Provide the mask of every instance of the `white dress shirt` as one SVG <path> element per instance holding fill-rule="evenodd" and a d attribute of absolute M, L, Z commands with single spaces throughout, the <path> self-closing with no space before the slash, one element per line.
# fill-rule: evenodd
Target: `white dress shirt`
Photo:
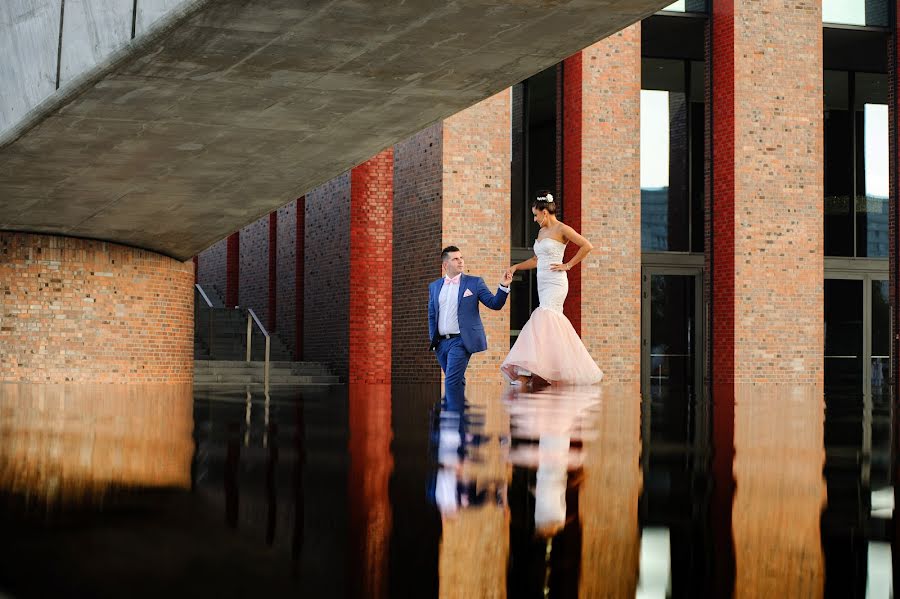
<path fill-rule="evenodd" d="M 460 289 L 460 284 L 449 284 L 445 282 L 441 289 L 439 297 L 438 322 L 438 335 L 457 334 L 460 332 L 458 320 L 458 293 Z"/>

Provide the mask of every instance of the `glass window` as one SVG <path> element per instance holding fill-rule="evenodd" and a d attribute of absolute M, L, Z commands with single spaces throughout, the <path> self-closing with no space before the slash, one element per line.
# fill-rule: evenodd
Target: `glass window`
<path fill-rule="evenodd" d="M 880 396 L 889 396 L 890 370 L 890 318 L 889 285 L 887 280 L 871 280 L 872 289 L 871 308 L 872 312 L 871 317 L 871 386 L 873 395 Z"/>
<path fill-rule="evenodd" d="M 824 71 L 824 101 L 825 107 L 824 120 L 824 216 L 825 254 L 832 256 L 853 256 L 853 247 L 852 215 L 850 208 L 852 163 L 851 128 L 849 112 L 849 73 L 842 71 Z"/>
<path fill-rule="evenodd" d="M 823 22 L 828 23 L 863 26 L 877 26 L 886 27 L 888 23 L 888 8 L 886 0 L 823 0 L 822 8 Z"/>
<path fill-rule="evenodd" d="M 887 75 L 826 70 L 824 74 L 824 219 L 825 253 L 830 256 L 888 257 L 888 169 L 889 159 L 887 91 Z"/>
<path fill-rule="evenodd" d="M 706 13 L 707 9 L 706 0 L 677 0 L 676 2 L 662 9 L 664 11 L 686 13 L 684 12 L 693 13 Z"/>
<path fill-rule="evenodd" d="M 825 341 L 825 383 L 831 392 L 859 393 L 862 389 L 863 341 L 863 280 L 826 279 L 824 289 Z"/>
<path fill-rule="evenodd" d="M 889 194 L 888 161 L 889 150 L 888 131 L 887 78 L 884 74 L 856 73 L 855 97 L 856 143 L 856 244 L 857 256 L 872 257 L 888 257 L 888 198 Z"/>
<path fill-rule="evenodd" d="M 703 147 L 704 139 L 702 63 L 679 60 L 643 58 L 642 65 L 640 164 L 642 210 L 641 215 L 642 249 L 652 251 L 703 252 Z M 694 81 L 697 76 L 702 77 L 699 85 Z"/>

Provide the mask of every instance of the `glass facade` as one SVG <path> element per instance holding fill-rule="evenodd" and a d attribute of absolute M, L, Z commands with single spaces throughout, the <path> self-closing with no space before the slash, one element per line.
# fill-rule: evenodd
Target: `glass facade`
<path fill-rule="evenodd" d="M 846 25 L 888 27 L 888 5 L 886 0 L 823 0 L 822 7 L 824 23 Z"/>
<path fill-rule="evenodd" d="M 889 158 L 887 93 L 888 81 L 885 74 L 828 70 L 824 72 L 825 133 L 824 182 L 825 188 L 824 211 L 825 252 L 827 256 L 886 258 L 888 254 L 888 170 Z"/>
<path fill-rule="evenodd" d="M 641 125 L 640 134 L 641 222 L 642 250 L 649 251 L 703 252 L 704 128 L 704 80 L 703 63 L 698 61 L 644 58 L 642 62 Z"/>

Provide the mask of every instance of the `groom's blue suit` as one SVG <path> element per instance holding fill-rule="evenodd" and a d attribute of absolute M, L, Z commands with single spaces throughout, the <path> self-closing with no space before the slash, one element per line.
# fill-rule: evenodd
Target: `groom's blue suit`
<path fill-rule="evenodd" d="M 428 308 L 429 332 L 433 349 L 445 376 L 445 385 L 448 403 L 461 400 L 462 392 L 465 381 L 465 372 L 471 354 L 487 350 L 487 341 L 479 310 L 479 302 L 494 310 L 501 310 L 505 303 L 509 294 L 501 289 L 495 294 L 491 293 L 482 278 L 461 274 L 459 283 L 457 312 L 460 335 L 447 339 L 440 338 L 438 328 L 441 289 L 445 285 L 443 277 L 429 284 L 429 301 Z M 470 295 L 466 296 L 465 290 L 471 291 Z"/>

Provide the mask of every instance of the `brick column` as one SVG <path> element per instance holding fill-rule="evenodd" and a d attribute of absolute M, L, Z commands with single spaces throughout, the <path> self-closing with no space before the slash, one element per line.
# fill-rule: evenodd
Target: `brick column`
<path fill-rule="evenodd" d="M 563 151 L 563 220 L 580 232 L 594 245 L 594 250 L 583 263 L 570 272 L 570 290 L 565 310 L 588 349 L 605 374 L 605 381 L 615 383 L 634 383 L 640 381 L 640 273 L 641 269 L 639 155 L 640 125 L 640 25 L 636 24 L 584 50 L 564 62 Z M 573 255 L 577 249 L 569 247 L 567 257 Z"/>
<path fill-rule="evenodd" d="M 276 332 L 277 324 L 277 264 L 278 242 L 278 212 L 274 211 L 269 214 L 268 223 L 268 281 L 267 324 L 268 332 L 272 333 Z"/>
<path fill-rule="evenodd" d="M 440 263 L 442 219 L 442 151 L 443 123 L 437 123 L 394 146 L 393 266 L 392 380 L 397 383 L 441 382 L 441 372 L 433 352 L 428 350 L 429 337 L 426 308 L 428 300 L 428 284 L 440 276 Z"/>
<path fill-rule="evenodd" d="M 0 365 L 0 382 L 55 383 L 144 383 L 191 384 L 193 379 L 193 263 L 177 261 L 159 254 L 105 242 L 43 235 L 4 232 L 0 234 Z"/>
<path fill-rule="evenodd" d="M 501 92 L 445 120 L 443 126 L 443 171 L 442 246 L 457 245 L 466 259 L 467 273 L 482 277 L 492 292 L 496 292 L 502 274 L 510 263 L 510 171 L 511 149 L 511 88 Z M 467 372 L 467 382 L 496 381 L 500 378 L 499 367 L 509 349 L 509 307 L 505 306 L 502 311 L 492 311 L 481 306 L 481 312 L 490 349 L 472 356 Z M 441 274 L 436 269 L 435 279 Z"/>
<path fill-rule="evenodd" d="M 349 382 L 391 383 L 392 307 L 392 280 L 393 148 L 388 148 L 351 171 L 351 192 L 349 246 L 350 275 L 349 312 Z"/>
<path fill-rule="evenodd" d="M 305 229 L 306 196 L 301 196 L 296 202 L 296 227 L 295 286 L 295 359 L 299 361 L 304 360 L 304 345 L 303 341 L 304 321 L 304 296 L 305 282 L 304 261 L 306 240 Z"/>
<path fill-rule="evenodd" d="M 823 381 L 823 146 L 822 27 L 820 3 L 770 4 L 762 11 L 759 5 L 731 0 L 714 0 L 712 8 L 712 188 L 712 374 L 714 383 L 743 382 L 784 382 L 821 385 Z"/>
<path fill-rule="evenodd" d="M 224 304 L 228 308 L 233 308 L 239 301 L 240 267 L 240 232 L 236 232 L 227 237 L 226 262 L 226 275 Z"/>

